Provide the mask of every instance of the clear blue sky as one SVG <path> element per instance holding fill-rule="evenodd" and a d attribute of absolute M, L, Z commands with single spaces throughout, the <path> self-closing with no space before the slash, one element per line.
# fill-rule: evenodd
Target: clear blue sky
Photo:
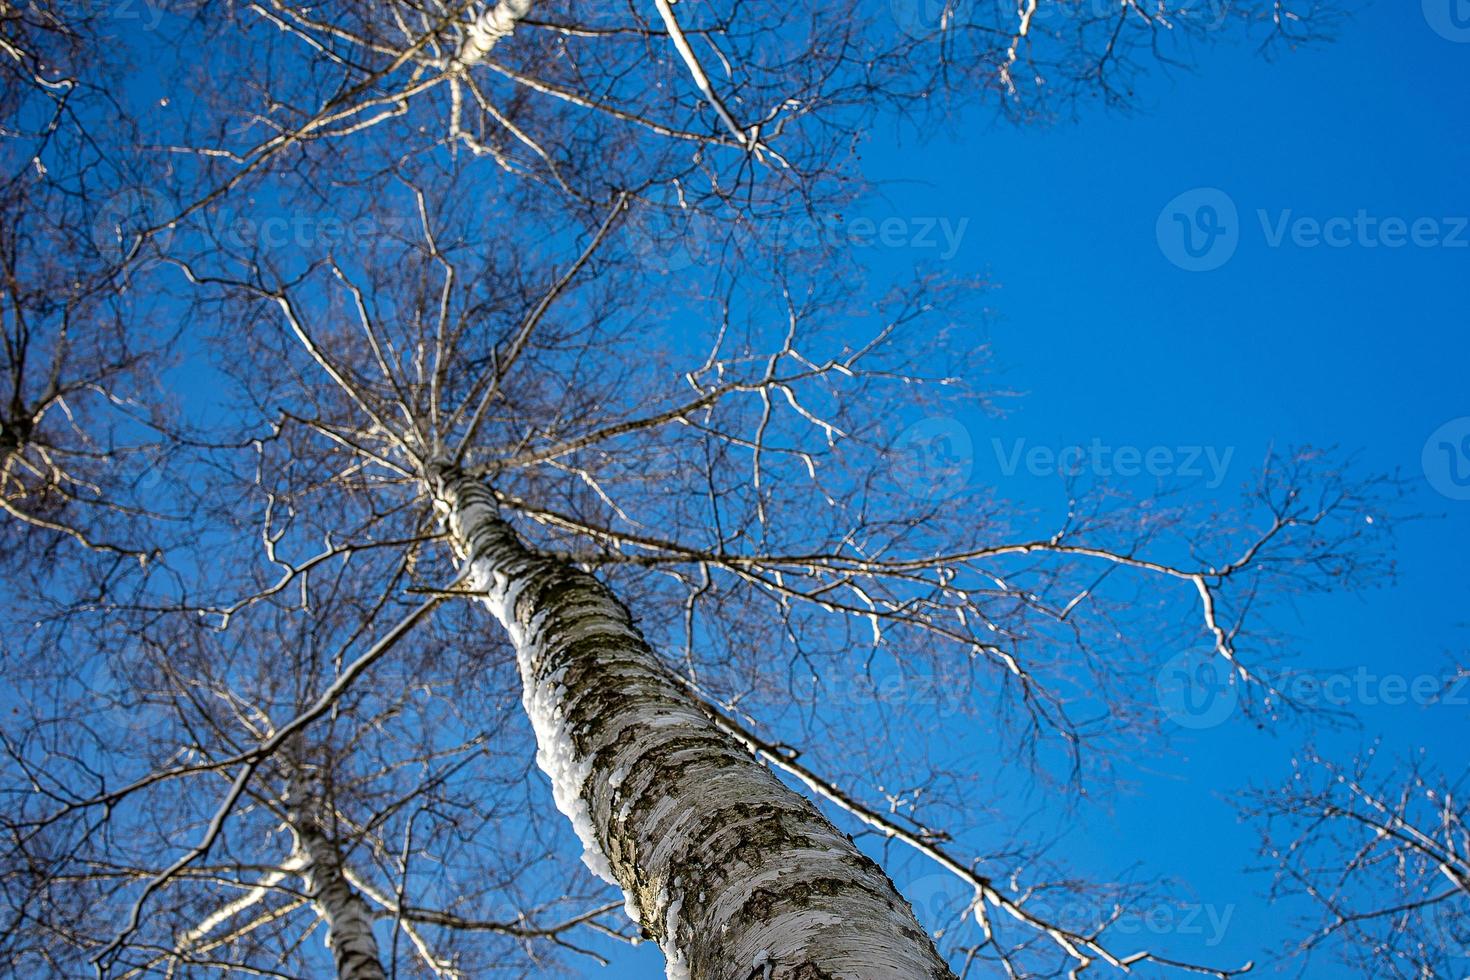
<path fill-rule="evenodd" d="M 1469 229 L 1452 219 L 1470 216 L 1470 112 L 1470 40 L 1453 42 L 1432 29 L 1417 0 L 1379 1 L 1346 23 L 1337 42 L 1266 61 L 1244 46 L 1201 50 L 1197 72 L 1152 76 L 1135 115 L 1091 112 L 1077 124 L 1019 130 L 975 116 L 918 139 L 875 136 L 864 151 L 871 178 L 896 181 L 868 212 L 874 217 L 969 219 L 951 269 L 984 273 L 999 286 L 987 301 L 998 317 L 988 330 L 1009 387 L 1027 392 L 1005 420 L 967 419 L 976 453 L 972 480 L 996 480 L 1003 495 L 1052 512 L 1061 501 L 1056 480 L 1001 473 L 991 439 L 1035 445 L 1202 446 L 1235 451 L 1220 492 L 1231 496 L 1270 447 L 1308 443 L 1361 450 L 1364 466 L 1408 475 L 1414 491 L 1405 508 L 1428 516 L 1399 530 L 1399 581 L 1361 596 L 1335 595 L 1301 601 L 1289 623 L 1301 666 L 1440 675 L 1450 653 L 1465 658 L 1470 549 L 1470 503 L 1437 492 L 1421 465 L 1425 442 L 1444 424 L 1470 416 Z M 1268 953 L 1289 937 L 1284 913 L 1265 904 L 1266 877 L 1243 870 L 1257 864 L 1255 831 L 1238 823 L 1228 797 L 1253 782 L 1277 784 L 1306 733 L 1299 726 L 1272 734 L 1230 723 L 1179 736 L 1177 753 L 1141 762 L 1127 793 L 1052 824 L 1065 835 L 1057 852 L 1102 875 L 1131 866 L 1185 880 L 1198 902 L 1234 910 L 1221 938 L 1204 955 L 1222 965 L 1253 958 L 1272 976 Z M 1425 747 L 1447 769 L 1463 766 L 1470 707 L 1356 705 L 1362 729 L 1318 736 L 1322 750 L 1347 756 L 1378 735 L 1395 751 Z M 1184 251 L 1179 222 L 1164 210 L 1178 196 L 1202 188 L 1224 191 L 1239 217 L 1215 210 L 1225 235 L 1197 261 Z M 583 971 L 602 980 L 661 976 L 657 951 L 617 952 L 615 967 Z M 1211 217 L 1198 209 L 1220 199 L 1195 195 L 1177 205 L 1203 251 Z M 1385 218 L 1421 219 L 1420 240 L 1454 239 L 1460 244 L 1385 246 L 1396 234 Z M 895 267 L 934 257 L 935 250 L 874 247 L 874 262 Z M 1325 223 L 1342 247 L 1317 244 L 1302 217 Z M 1303 974 L 1312 979 L 1341 975 L 1323 958 Z M 1217 265 L 1234 240 L 1235 252 L 1211 271 L 1186 271 L 1174 263 Z M 1430 472 L 1454 491 L 1446 458 Z"/>

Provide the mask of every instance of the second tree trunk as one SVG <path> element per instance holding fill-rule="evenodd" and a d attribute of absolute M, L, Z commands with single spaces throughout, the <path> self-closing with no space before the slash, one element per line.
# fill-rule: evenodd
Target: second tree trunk
<path fill-rule="evenodd" d="M 344 872 L 341 852 L 335 841 L 327 835 L 311 813 L 298 811 L 292 824 L 304 862 L 299 873 L 306 885 L 306 892 L 328 925 L 327 943 L 334 957 L 338 980 L 386 980 L 386 974 L 380 962 L 371 911 L 365 900 L 349 885 Z"/>

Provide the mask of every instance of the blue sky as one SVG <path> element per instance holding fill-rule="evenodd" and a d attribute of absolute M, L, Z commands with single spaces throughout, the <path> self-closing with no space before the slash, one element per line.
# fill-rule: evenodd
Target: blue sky
<path fill-rule="evenodd" d="M 1357 450 L 1365 468 L 1407 476 L 1412 491 L 1402 510 L 1425 515 L 1397 530 L 1398 581 L 1363 594 L 1308 597 L 1283 624 L 1301 666 L 1346 673 L 1442 675 L 1450 655 L 1466 655 L 1470 501 L 1459 500 L 1451 464 L 1470 474 L 1470 456 L 1441 455 L 1436 446 L 1470 435 L 1469 408 L 1466 286 L 1470 284 L 1470 198 L 1464 177 L 1470 170 L 1470 35 L 1431 1 L 1368 5 L 1344 25 L 1337 41 L 1265 61 L 1246 45 L 1203 49 L 1195 72 L 1154 73 L 1130 116 L 1093 110 L 1077 123 L 1020 130 L 975 114 L 927 132 L 875 133 L 863 152 L 870 178 L 888 183 L 868 214 L 904 220 L 908 245 L 872 245 L 872 262 L 895 271 L 946 252 L 940 227 L 964 230 L 947 268 L 990 278 L 993 319 L 983 331 L 1003 369 L 996 383 L 1023 392 L 1004 419 L 964 418 L 974 449 L 972 483 L 991 480 L 1003 496 L 1049 513 L 1062 503 L 1059 481 L 1023 472 L 1007 477 L 994 445 L 1139 447 L 1210 447 L 1225 465 L 1219 492 L 1231 496 L 1272 446 L 1311 444 Z M 1308 732 L 1298 725 L 1273 732 L 1228 722 L 1176 737 L 1177 752 L 1140 763 L 1130 790 L 1080 812 L 1039 816 L 1063 835 L 1058 852 L 1104 874 L 1132 865 L 1183 879 L 1199 903 L 1231 916 L 1204 954 L 1223 965 L 1254 958 L 1271 975 L 1271 951 L 1291 937 L 1283 910 L 1266 906 L 1253 829 L 1238 823 L 1229 797 L 1252 783 L 1278 784 Z M 1354 697 L 1360 728 L 1316 735 L 1319 749 L 1347 757 L 1379 735 L 1393 754 L 1422 747 L 1446 769 L 1463 765 L 1470 707 L 1368 704 Z M 615 966 L 583 972 L 605 980 L 661 975 L 656 949 L 614 952 Z M 1216 250 L 1191 260 L 1179 235 L 1187 226 L 1199 252 L 1217 227 Z M 1325 957 L 1299 975 L 1326 978 L 1341 975 Z M 1154 937 L 1185 953 L 1199 933 Z M 926 220 L 935 219 L 937 248 L 914 241 Z M 1339 245 L 1315 242 L 1313 220 Z M 1218 267 L 1189 272 L 1174 262 Z"/>

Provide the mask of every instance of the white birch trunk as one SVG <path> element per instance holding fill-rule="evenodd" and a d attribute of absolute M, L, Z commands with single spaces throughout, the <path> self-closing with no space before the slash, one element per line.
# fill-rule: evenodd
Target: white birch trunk
<path fill-rule="evenodd" d="M 533 0 L 502 0 L 478 16 L 466 28 L 464 40 L 451 66 L 458 71 L 480 63 L 500 41 L 512 34 L 520 20 L 528 15 L 533 5 Z"/>
<path fill-rule="evenodd" d="M 373 917 L 367 902 L 349 884 L 344 873 L 341 851 L 310 815 L 302 815 L 291 823 L 300 847 L 301 874 L 308 895 L 325 920 L 328 928 L 327 945 L 333 954 L 338 980 L 386 980 L 373 930 Z"/>
<path fill-rule="evenodd" d="M 617 598 L 591 574 L 528 550 L 499 514 L 488 488 L 450 468 L 431 476 L 471 587 L 487 594 L 486 604 L 503 624 L 517 648 L 525 702 L 538 742 L 538 763 L 550 778 L 558 807 L 572 820 L 591 870 L 624 889 L 630 915 L 663 947 L 670 980 L 934 980 L 953 976 L 883 871 L 803 797 L 784 785 L 714 725 L 656 657 Z"/>

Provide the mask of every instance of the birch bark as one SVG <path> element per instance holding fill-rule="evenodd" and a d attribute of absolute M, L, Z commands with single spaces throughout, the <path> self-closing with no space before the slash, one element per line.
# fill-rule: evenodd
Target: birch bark
<path fill-rule="evenodd" d="M 883 871 L 803 797 L 787 787 L 713 724 L 654 654 L 617 598 L 591 574 L 528 549 L 500 515 L 488 488 L 451 467 L 440 467 L 429 477 L 471 585 L 504 626 L 517 649 L 525 705 L 538 740 L 538 763 L 551 779 L 557 807 L 571 820 L 584 848 L 584 860 L 594 872 L 623 889 L 629 913 L 664 950 L 669 980 L 952 980 L 953 975 Z"/>
<path fill-rule="evenodd" d="M 501 0 L 492 7 L 480 15 L 467 27 L 465 40 L 452 65 L 458 71 L 482 62 L 500 40 L 511 35 L 519 21 L 528 15 L 533 5 L 533 0 Z"/>
<path fill-rule="evenodd" d="M 307 893 L 328 924 L 327 944 L 333 954 L 338 980 L 387 980 L 380 960 L 371 911 L 364 898 L 352 888 L 346 879 L 340 850 L 308 813 L 291 823 L 300 847 L 300 874 L 306 886 Z"/>

